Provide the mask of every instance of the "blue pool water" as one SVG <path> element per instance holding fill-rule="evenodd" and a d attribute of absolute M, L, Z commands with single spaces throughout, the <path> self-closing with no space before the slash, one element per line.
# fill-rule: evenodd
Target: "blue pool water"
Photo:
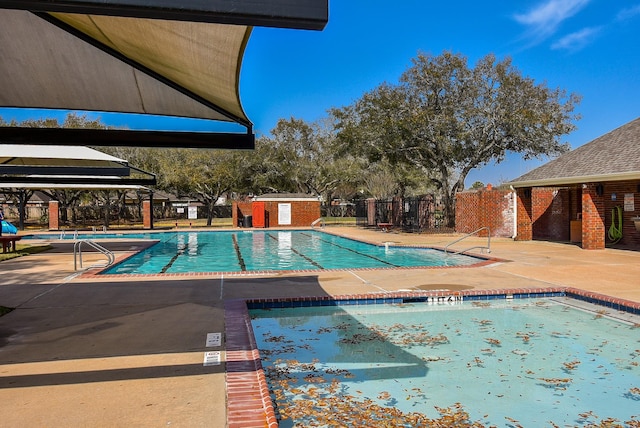
<path fill-rule="evenodd" d="M 547 299 L 500 300 L 442 305 L 422 303 L 250 310 L 253 328 L 282 427 L 301 426 L 432 426 L 431 420 L 445 421 L 441 426 L 449 426 L 465 411 L 469 420 L 486 426 L 523 427 L 546 426 L 595 426 L 607 418 L 615 418 L 622 427 L 640 418 L 640 326 L 609 319 L 600 312 L 589 312 L 569 307 L 565 298 Z"/>
<path fill-rule="evenodd" d="M 421 248 L 381 247 L 316 231 L 216 231 L 212 232 L 180 232 L 145 234 L 127 234 L 126 237 L 160 239 L 155 245 L 105 271 L 106 274 L 146 274 L 200 272 L 240 272 L 373 268 L 433 266 L 457 266 L 477 263 L 481 259 L 460 255 L 446 255 L 439 250 Z M 106 235 L 99 235 L 95 237 L 111 237 Z"/>

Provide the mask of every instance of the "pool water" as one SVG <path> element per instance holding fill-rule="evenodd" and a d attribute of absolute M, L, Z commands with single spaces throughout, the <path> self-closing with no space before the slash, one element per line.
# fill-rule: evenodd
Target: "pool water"
<path fill-rule="evenodd" d="M 422 303 L 250 310 L 253 328 L 281 426 L 430 426 L 435 420 L 448 426 L 464 421 L 482 426 L 592 426 L 610 418 L 618 421 L 619 426 L 638 424 L 640 419 L 640 325 L 610 319 L 601 312 L 588 312 L 567 306 L 562 298 L 546 299 L 499 300 L 442 305 Z"/>
<path fill-rule="evenodd" d="M 185 232 L 153 234 L 151 239 L 160 239 L 159 243 L 103 272 L 107 274 L 145 274 L 199 272 L 242 272 L 308 270 L 407 267 L 430 266 L 457 266 L 478 263 L 482 259 L 461 255 L 446 255 L 441 251 L 425 248 L 381 247 L 317 231 L 254 231 L 248 232 L 216 231 L 212 232 Z M 126 235 L 133 238 L 137 235 Z"/>

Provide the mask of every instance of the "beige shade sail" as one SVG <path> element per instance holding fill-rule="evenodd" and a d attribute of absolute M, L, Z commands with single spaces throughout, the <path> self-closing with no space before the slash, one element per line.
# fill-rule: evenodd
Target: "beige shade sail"
<path fill-rule="evenodd" d="M 0 127 L 0 143 L 115 146 L 180 147 L 251 149 L 255 143 L 252 124 L 242 108 L 239 93 L 239 81 L 242 59 L 253 26 L 265 26 L 322 30 L 328 21 L 328 0 L 0 0 L 0 107 L 110 112 L 192 118 L 240 124 L 247 132 L 210 132 L 149 130 L 141 131 L 56 128 L 49 129 Z"/>
<path fill-rule="evenodd" d="M 251 31 L 247 26 L 109 16 L 56 13 L 46 14 L 20 10 L 0 9 L 0 72 L 2 83 L 0 89 L 0 106 L 11 107 L 46 108 L 137 113 L 231 121 L 247 126 L 251 125 L 241 106 L 239 95 L 239 76 L 242 57 Z"/>

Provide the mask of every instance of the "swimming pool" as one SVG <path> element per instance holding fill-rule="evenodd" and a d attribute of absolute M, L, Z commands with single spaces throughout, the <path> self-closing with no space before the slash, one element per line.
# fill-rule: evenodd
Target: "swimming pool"
<path fill-rule="evenodd" d="M 124 235 L 130 238 L 159 239 L 158 243 L 106 270 L 103 274 L 150 274 L 200 272 L 252 272 L 324 270 L 333 269 L 376 269 L 406 267 L 465 266 L 481 262 L 485 259 L 463 255 L 446 255 L 441 251 L 429 248 L 386 246 L 378 246 L 318 231 L 222 231 L 200 232 L 176 232 Z"/>
<path fill-rule="evenodd" d="M 394 426 L 427 426 L 432 420 L 477 422 L 483 426 L 588 426 L 613 417 L 619 425 L 637 423 L 640 411 L 640 324 L 611 319 L 602 307 L 591 310 L 573 300 L 556 297 L 539 299 L 414 303 L 256 309 L 251 310 L 253 330 L 282 427 L 333 424 L 377 426 L 384 421 Z"/>

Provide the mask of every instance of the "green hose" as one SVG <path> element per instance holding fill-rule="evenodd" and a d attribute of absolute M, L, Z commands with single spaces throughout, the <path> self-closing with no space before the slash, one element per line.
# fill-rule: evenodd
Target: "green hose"
<path fill-rule="evenodd" d="M 612 223 L 609 229 L 608 234 L 609 239 L 615 244 L 621 240 L 623 236 L 622 229 L 622 210 L 621 206 L 617 206 L 612 209 Z M 617 227 L 616 224 L 616 213 L 618 222 Z"/>

